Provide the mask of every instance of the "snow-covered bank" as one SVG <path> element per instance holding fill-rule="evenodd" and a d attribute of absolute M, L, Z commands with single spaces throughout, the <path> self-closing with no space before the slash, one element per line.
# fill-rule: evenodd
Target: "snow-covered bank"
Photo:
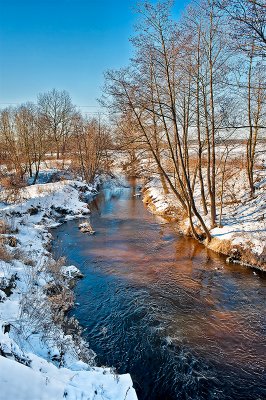
<path fill-rule="evenodd" d="M 256 189 L 254 197 L 250 198 L 247 187 L 246 181 L 245 170 L 235 178 L 231 185 L 231 198 L 226 198 L 224 204 L 222 218 L 222 227 L 217 227 L 211 230 L 212 241 L 207 246 L 212 250 L 229 256 L 229 260 L 252 266 L 262 270 L 266 271 L 266 171 L 262 169 L 257 171 L 256 180 Z M 177 222 L 178 228 L 183 234 L 189 234 L 189 224 L 182 211 L 177 205 L 177 201 L 173 193 L 165 194 L 159 179 L 155 178 L 146 183 L 143 200 L 148 206 L 151 212 L 164 216 Z M 200 200 L 200 195 L 196 191 L 195 196 L 198 208 L 201 209 Z M 208 216 L 204 217 L 206 225 L 210 226 L 210 222 Z"/>
<path fill-rule="evenodd" d="M 50 251 L 51 236 L 49 229 L 66 220 L 79 217 L 86 218 L 90 212 L 86 204 L 81 198 L 88 199 L 96 193 L 96 185 L 89 186 L 79 181 L 70 180 L 25 187 L 12 193 L 2 192 L 2 200 L 0 212 L 1 225 L 0 296 L 0 380 L 1 396 L 5 399 L 31 400 L 42 399 L 105 399 L 122 400 L 137 399 L 129 373 L 119 376 L 109 368 L 95 367 L 93 362 L 95 355 L 81 338 L 79 324 L 72 318 L 67 320 L 65 313 L 74 301 L 72 290 L 74 279 L 78 277 L 79 271 L 73 266 L 64 265 L 64 260 L 53 260 Z"/>

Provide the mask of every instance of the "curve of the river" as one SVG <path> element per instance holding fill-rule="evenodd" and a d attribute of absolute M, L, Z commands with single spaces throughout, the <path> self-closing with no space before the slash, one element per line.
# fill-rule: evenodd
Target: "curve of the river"
<path fill-rule="evenodd" d="M 176 232 L 174 226 L 150 214 L 136 195 L 136 185 L 127 188 L 112 190 L 105 189 L 91 204 L 91 221 L 96 234 L 92 236 L 81 233 L 78 229 L 78 221 L 70 221 L 54 230 L 54 253 L 66 255 L 69 263 L 77 265 L 85 276 L 75 288 L 77 305 L 72 312 L 86 330 L 84 335 L 97 355 L 97 364 L 115 367 L 118 373 L 130 373 L 140 400 L 203 399 L 261 400 L 266 399 L 266 275 L 237 265 L 226 263 L 224 258 L 213 253 L 192 239 L 183 237 Z"/>

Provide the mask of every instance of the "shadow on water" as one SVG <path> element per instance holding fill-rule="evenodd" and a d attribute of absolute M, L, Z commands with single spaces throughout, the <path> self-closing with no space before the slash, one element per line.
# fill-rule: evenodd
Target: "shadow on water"
<path fill-rule="evenodd" d="M 72 312 L 86 330 L 84 334 L 96 354 L 98 365 L 114 366 L 120 374 L 130 372 L 140 400 L 183 399 L 229 399 L 258 400 L 266 399 L 266 374 L 265 369 L 266 347 L 266 320 L 265 316 L 266 294 L 266 280 L 263 274 L 254 275 L 252 270 L 236 265 L 227 265 L 224 258 L 210 251 L 192 239 L 180 236 L 172 224 L 166 224 L 163 219 L 152 215 L 145 209 L 140 198 L 136 197 L 138 188 L 134 184 L 128 188 L 112 190 L 106 188 L 91 204 L 91 222 L 96 234 L 92 236 L 82 234 L 78 229 L 78 221 L 71 221 L 54 230 L 54 252 L 66 255 L 68 262 L 77 265 L 86 277 L 78 283 L 76 288 L 77 306 Z"/>

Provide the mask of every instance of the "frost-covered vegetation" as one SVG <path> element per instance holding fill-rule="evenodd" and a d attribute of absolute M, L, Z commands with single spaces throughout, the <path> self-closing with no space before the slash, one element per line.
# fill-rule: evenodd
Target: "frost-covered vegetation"
<path fill-rule="evenodd" d="M 130 375 L 118 376 L 112 369 L 96 367 L 94 361 L 95 355 L 86 342 L 81 337 L 81 329 L 75 319 L 66 317 L 66 312 L 74 304 L 73 287 L 75 280 L 83 276 L 76 267 L 65 265 L 64 258 L 54 260 L 50 252 L 51 234 L 48 230 L 66 220 L 74 218 L 88 218 L 89 210 L 87 206 L 80 198 L 92 198 L 97 192 L 97 183 L 90 185 L 77 180 L 65 180 L 65 181 L 27 186 L 16 191 L 16 198 L 8 196 L 8 190 L 2 190 L 1 195 L 3 202 L 1 206 L 0 315 L 0 376 L 1 396 L 5 399 L 82 399 L 136 399 Z"/>

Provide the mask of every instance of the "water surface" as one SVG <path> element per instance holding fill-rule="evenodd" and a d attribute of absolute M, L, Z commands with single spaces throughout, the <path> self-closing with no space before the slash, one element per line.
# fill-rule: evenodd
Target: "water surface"
<path fill-rule="evenodd" d="M 77 265 L 85 276 L 76 286 L 76 300 L 78 305 L 72 312 L 86 330 L 84 334 L 93 350 L 97 353 L 97 364 L 115 367 L 118 373 L 130 373 L 140 400 L 183 399 L 228 399 L 259 400 L 266 399 L 266 319 L 265 315 L 266 295 L 266 280 L 265 275 L 237 265 L 225 263 L 225 259 L 208 250 L 193 239 L 182 237 L 175 229 L 173 224 L 166 224 L 164 220 L 149 213 L 139 197 L 135 197 L 137 187 L 133 186 L 118 190 L 104 190 L 91 205 L 91 221 L 96 234 L 92 236 L 81 233 L 78 229 L 78 221 L 70 221 L 53 231 L 55 252 L 66 255 L 69 263 Z"/>

